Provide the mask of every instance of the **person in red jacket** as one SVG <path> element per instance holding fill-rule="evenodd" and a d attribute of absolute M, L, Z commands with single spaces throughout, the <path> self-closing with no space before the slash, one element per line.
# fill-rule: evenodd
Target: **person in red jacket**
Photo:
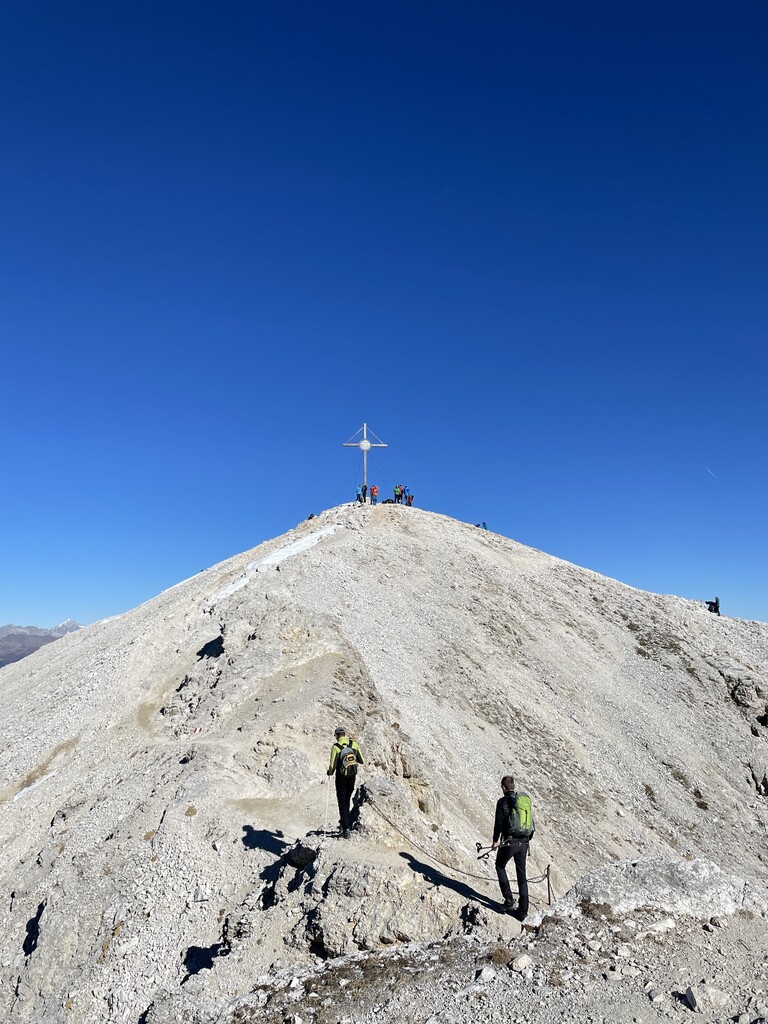
<path fill-rule="evenodd" d="M 371 485 L 370 490 L 370 496 L 371 504 L 376 506 L 378 497 L 379 490 L 377 485 Z"/>

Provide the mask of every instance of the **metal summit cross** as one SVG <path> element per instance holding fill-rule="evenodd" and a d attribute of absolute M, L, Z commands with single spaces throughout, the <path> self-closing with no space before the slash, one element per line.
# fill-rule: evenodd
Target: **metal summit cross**
<path fill-rule="evenodd" d="M 362 451 L 363 457 L 363 483 L 367 488 L 367 459 L 368 451 L 372 448 L 384 448 L 388 445 L 384 443 L 371 431 L 371 436 L 375 438 L 375 442 L 369 441 L 367 424 L 365 422 L 362 427 L 347 441 L 342 444 L 346 447 L 357 447 Z M 361 433 L 363 437 L 359 440 L 355 440 Z"/>

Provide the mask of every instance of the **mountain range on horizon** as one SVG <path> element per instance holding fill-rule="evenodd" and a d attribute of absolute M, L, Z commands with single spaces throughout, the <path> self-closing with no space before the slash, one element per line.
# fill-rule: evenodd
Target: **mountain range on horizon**
<path fill-rule="evenodd" d="M 39 649 L 43 645 L 50 643 L 84 627 L 73 619 L 69 619 L 51 629 L 34 626 L 18 626 L 11 624 L 0 626 L 0 669 L 4 666 L 18 661 Z"/>

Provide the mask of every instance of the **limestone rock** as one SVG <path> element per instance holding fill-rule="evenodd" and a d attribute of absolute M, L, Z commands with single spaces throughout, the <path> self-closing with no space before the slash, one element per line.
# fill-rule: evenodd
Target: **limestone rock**
<path fill-rule="evenodd" d="M 699 859 L 690 861 L 667 857 L 651 857 L 628 861 L 621 861 L 587 874 L 557 903 L 537 918 L 551 914 L 578 915 L 588 906 L 604 907 L 614 917 L 626 915 L 640 907 L 672 912 L 678 916 L 698 918 L 725 917 L 743 909 L 768 917 L 768 897 L 765 892 L 748 885 L 743 880 L 724 872 L 715 864 Z"/>
<path fill-rule="evenodd" d="M 522 972 L 533 963 L 533 958 L 528 953 L 522 954 L 513 959 L 511 966 L 513 971 L 518 972 Z"/>
<path fill-rule="evenodd" d="M 297 868 L 306 868 L 317 856 L 317 846 L 306 842 L 297 841 L 286 853 L 286 858 L 289 864 Z"/>
<path fill-rule="evenodd" d="M 722 1010 L 729 1006 L 732 1000 L 728 993 L 712 985 L 705 984 L 700 988 L 700 993 L 705 1005 L 717 1010 Z"/>
<path fill-rule="evenodd" d="M 704 1002 L 701 994 L 697 988 L 690 986 L 686 990 L 686 999 L 690 1008 L 695 1012 L 702 1012 L 704 1004 Z"/>

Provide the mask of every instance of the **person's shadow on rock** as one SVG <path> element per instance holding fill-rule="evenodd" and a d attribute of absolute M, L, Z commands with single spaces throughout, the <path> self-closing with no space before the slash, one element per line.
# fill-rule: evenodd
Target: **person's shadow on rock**
<path fill-rule="evenodd" d="M 291 844 L 285 840 L 284 832 L 278 830 L 273 832 L 265 829 L 257 830 L 247 824 L 242 827 L 244 834 L 242 838 L 243 845 L 249 850 L 260 849 L 276 856 L 282 855 Z"/>
<path fill-rule="evenodd" d="M 497 903 L 485 895 L 478 892 L 467 884 L 454 879 L 435 868 L 419 861 L 409 853 L 401 852 L 400 856 L 407 862 L 413 871 L 422 875 L 428 882 L 439 887 L 451 889 L 464 899 L 478 903 L 492 910 L 497 910 Z"/>

